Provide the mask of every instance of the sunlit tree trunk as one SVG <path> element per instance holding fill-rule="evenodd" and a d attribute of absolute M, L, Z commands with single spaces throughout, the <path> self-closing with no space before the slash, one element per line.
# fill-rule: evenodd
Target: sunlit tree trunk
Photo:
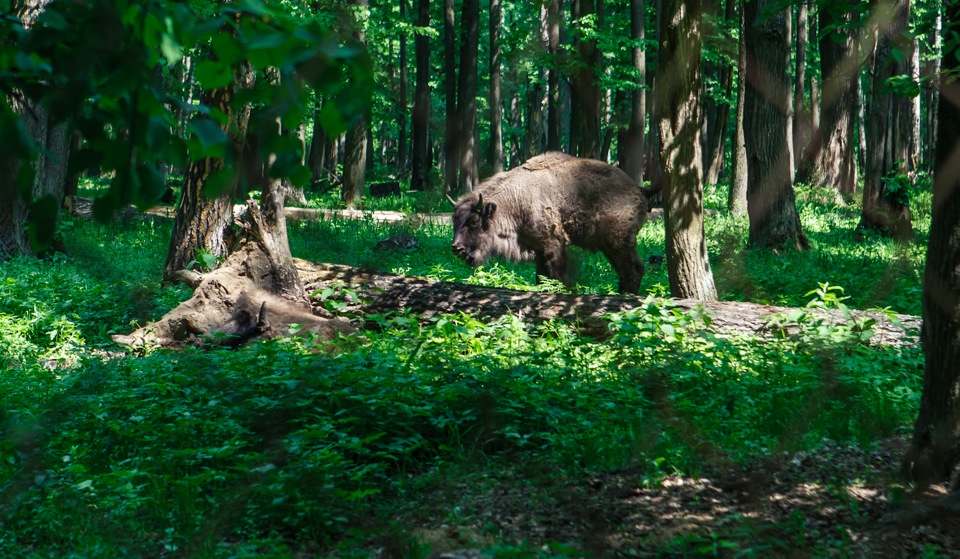
<path fill-rule="evenodd" d="M 912 58 L 912 39 L 907 35 L 910 11 L 910 0 L 889 0 L 876 3 L 873 17 L 876 23 L 871 31 L 875 38 L 875 47 L 872 58 L 872 92 L 867 123 L 864 187 L 861 220 L 858 228 L 873 230 L 902 241 L 912 238 L 913 234 L 907 187 L 912 183 L 910 162 L 913 121 L 911 112 L 912 100 L 891 88 L 889 82 L 894 76 L 909 75 L 909 63 Z"/>
<path fill-rule="evenodd" d="M 735 118 L 735 128 L 733 137 L 730 188 L 727 204 L 728 209 L 735 215 L 745 215 L 747 211 L 747 187 L 748 169 L 744 133 L 744 106 L 746 94 L 746 50 L 744 34 L 741 31 L 738 47 L 737 96 Z M 740 29 L 745 31 L 743 1 L 739 0 L 739 11 Z"/>
<path fill-rule="evenodd" d="M 856 138 L 855 134 L 857 103 L 857 83 L 859 67 L 857 43 L 860 35 L 852 23 L 855 9 L 855 0 L 826 0 L 819 8 L 819 45 L 823 80 L 820 103 L 820 121 L 803 156 L 798 180 L 819 187 L 833 188 L 843 192 L 853 192 L 857 189 Z"/>
<path fill-rule="evenodd" d="M 730 111 L 730 104 L 724 100 L 719 101 L 711 99 L 707 103 L 709 118 L 705 119 L 706 131 L 704 161 L 704 183 L 709 184 L 717 184 L 723 172 L 725 156 L 727 133 Z M 723 92 L 725 97 L 729 98 L 732 92 L 733 78 L 733 67 L 721 61 L 715 68 L 718 89 Z M 715 1 L 712 8 L 718 20 L 724 27 L 736 17 L 734 7 L 735 0 L 728 0 L 722 17 Z"/>
<path fill-rule="evenodd" d="M 404 173 L 408 162 L 408 140 L 407 136 L 408 102 L 407 53 L 407 39 L 406 34 L 401 34 L 399 40 L 399 90 L 399 130 L 397 152 L 397 166 L 398 174 Z M 400 0 L 400 20 L 406 23 L 407 19 L 407 0 Z"/>
<path fill-rule="evenodd" d="M 938 140 L 936 145 L 932 218 L 924 280 L 922 341 L 925 357 L 924 387 L 911 445 L 903 461 L 903 472 L 909 480 L 922 485 L 944 481 L 949 477 L 960 459 L 960 83 L 951 79 L 942 79 L 938 113 Z M 942 65 L 944 75 L 960 71 L 960 53 L 955 42 L 947 42 L 944 46 Z M 960 3 L 947 3 L 944 9 L 944 29 L 960 23 Z"/>
<path fill-rule="evenodd" d="M 807 44 L 809 39 L 808 24 L 808 12 L 807 1 L 802 1 L 796 7 L 797 14 L 796 37 L 796 52 L 795 61 L 793 127 L 794 161 L 794 167 L 799 166 L 803 151 L 809 131 L 809 114 L 805 107 L 805 91 Z"/>
<path fill-rule="evenodd" d="M 661 155 L 663 177 L 666 239 L 666 255 L 671 293 L 673 297 L 715 301 L 717 295 L 709 262 L 703 226 L 703 190 L 699 130 L 702 86 L 701 82 L 702 0 L 663 0 L 660 16 L 661 38 L 655 95 L 657 99 L 657 118 L 662 142 Z"/>
<path fill-rule="evenodd" d="M 744 121 L 744 133 L 748 166 L 747 188 L 748 212 L 750 221 L 749 238 L 750 245 L 780 250 L 791 245 L 801 250 L 809 248 L 809 244 L 800 224 L 792 183 L 792 135 L 788 120 L 791 109 L 791 92 L 788 72 L 790 56 L 788 25 L 789 12 L 786 8 L 769 14 L 766 10 L 773 0 L 756 0 L 745 3 L 746 50 L 752 54 L 747 63 Z"/>

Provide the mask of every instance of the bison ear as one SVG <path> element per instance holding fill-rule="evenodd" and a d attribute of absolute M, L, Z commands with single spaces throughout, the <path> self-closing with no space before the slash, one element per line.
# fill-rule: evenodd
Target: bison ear
<path fill-rule="evenodd" d="M 481 211 L 481 219 L 485 222 L 492 218 L 495 213 L 497 208 L 496 203 L 492 202 L 487 202 L 489 203 L 484 204 Z"/>

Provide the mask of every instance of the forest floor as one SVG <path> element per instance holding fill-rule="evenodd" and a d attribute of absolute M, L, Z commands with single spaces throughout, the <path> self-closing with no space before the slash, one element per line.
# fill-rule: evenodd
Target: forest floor
<path fill-rule="evenodd" d="M 528 465 L 488 468 L 486 473 L 462 477 L 452 476 L 421 501 L 413 502 L 396 518 L 397 524 L 413 529 L 413 537 L 434 552 L 461 550 L 453 558 L 478 557 L 463 549 L 493 550 L 492 556 L 507 556 L 503 542 L 519 542 L 559 556 L 616 557 L 860 557 L 873 558 L 960 557 L 960 519 L 939 519 L 928 524 L 884 531 L 877 530 L 894 510 L 910 510 L 943 496 L 947 489 L 938 485 L 920 495 L 906 494 L 894 480 L 909 439 L 901 437 L 886 440 L 871 452 L 857 447 L 827 447 L 818 454 L 803 453 L 770 457 L 745 468 L 720 464 L 698 477 L 667 476 L 658 486 L 643 486 L 640 472 L 623 471 L 574 480 L 552 472 L 531 472 Z M 389 542 L 380 542 L 377 551 L 382 556 L 396 555 Z"/>

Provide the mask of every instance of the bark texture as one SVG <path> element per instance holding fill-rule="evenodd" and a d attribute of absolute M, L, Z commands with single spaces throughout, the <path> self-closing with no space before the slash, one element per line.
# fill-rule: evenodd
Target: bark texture
<path fill-rule="evenodd" d="M 639 185 L 643 185 L 643 174 L 645 150 L 646 100 L 645 80 L 646 76 L 646 54 L 645 49 L 635 45 L 632 50 L 633 66 L 637 73 L 638 78 L 637 87 L 631 93 L 630 118 L 628 128 L 624 136 L 625 144 L 621 161 L 621 168 Z M 631 0 L 630 4 L 631 16 L 631 39 L 642 42 L 645 37 L 644 14 L 644 0 Z"/>
<path fill-rule="evenodd" d="M 457 118 L 459 126 L 459 192 L 471 192 L 479 182 L 478 159 L 477 109 L 479 38 L 479 0 L 464 0 L 461 22 L 461 44 L 459 78 L 457 97 Z"/>
<path fill-rule="evenodd" d="M 852 25 L 852 19 L 856 13 L 854 0 L 828 0 L 819 7 L 819 23 L 822 84 L 820 99 L 819 125 L 815 129 L 802 159 L 798 180 L 819 187 L 831 188 L 844 192 L 855 192 L 857 185 L 857 172 L 854 128 L 856 124 L 858 60 L 858 46 L 859 34 Z"/>
<path fill-rule="evenodd" d="M 947 480 L 960 461 L 960 83 L 946 75 L 960 71 L 960 50 L 953 44 L 945 44 L 942 66 L 943 70 L 939 104 L 932 219 L 924 280 L 922 341 L 925 355 L 924 387 L 911 447 L 904 458 L 903 471 L 907 478 L 922 485 Z M 944 29 L 960 23 L 960 4 L 954 3 L 945 7 Z M 959 490 L 955 482 L 953 490 Z"/>
<path fill-rule="evenodd" d="M 700 151 L 699 128 L 702 86 L 700 65 L 702 34 L 702 5 L 700 1 L 664 0 L 660 17 L 661 39 L 656 91 L 658 127 L 660 131 L 666 237 L 666 255 L 671 296 L 701 300 L 715 300 L 717 296 L 707 251 L 703 225 L 703 210 L 702 157 Z"/>
<path fill-rule="evenodd" d="M 891 88 L 888 81 L 895 76 L 910 74 L 909 64 L 913 42 L 907 34 L 910 11 L 910 0 L 893 0 L 878 2 L 873 12 L 875 44 L 872 69 L 872 91 L 866 128 L 865 170 L 861 220 L 858 229 L 868 229 L 905 242 L 914 236 L 907 188 L 912 184 L 911 141 L 913 131 L 912 100 Z"/>
<path fill-rule="evenodd" d="M 747 214 L 747 183 L 748 171 L 744 132 L 744 117 L 746 90 L 746 50 L 744 34 L 741 32 L 738 45 L 737 98 L 736 105 L 733 142 L 732 148 L 730 190 L 728 196 L 727 207 L 733 214 L 742 216 Z M 745 29 L 743 0 L 739 0 L 739 7 L 740 29 Z"/>
<path fill-rule="evenodd" d="M 502 25 L 502 19 L 501 0 L 490 0 L 489 4 L 490 16 L 489 32 L 490 46 L 490 61 L 489 82 L 490 95 L 489 99 L 490 105 L 490 163 L 494 175 L 504 170 L 502 128 L 500 46 L 500 32 Z"/>
<path fill-rule="evenodd" d="M 341 194 L 341 198 L 348 206 L 352 206 L 362 198 L 364 192 L 365 172 L 368 162 L 368 125 L 362 115 L 347 133 L 345 142 L 344 173 Z M 357 41 L 362 44 L 365 38 L 363 21 L 355 21 L 353 37 Z M 368 6 L 368 0 L 352 0 L 353 5 L 357 7 L 360 14 L 365 13 Z"/>
<path fill-rule="evenodd" d="M 788 75 L 790 48 L 787 26 L 788 10 L 781 10 L 770 15 L 764 12 L 770 0 L 747 2 L 745 14 L 747 24 L 746 45 L 751 57 L 747 60 L 744 129 L 748 168 L 747 191 L 750 224 L 749 241 L 751 245 L 779 250 L 791 245 L 801 251 L 810 247 L 800 223 L 792 183 L 792 136 L 789 121 L 791 106 L 791 93 Z"/>

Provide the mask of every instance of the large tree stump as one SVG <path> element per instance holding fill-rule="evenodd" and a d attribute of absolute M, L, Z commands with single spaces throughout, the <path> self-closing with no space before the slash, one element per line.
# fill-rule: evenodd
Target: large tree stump
<path fill-rule="evenodd" d="M 206 275 L 183 270 L 179 275 L 180 279 L 195 289 L 193 297 L 182 303 L 156 322 L 149 324 L 126 336 L 113 336 L 116 342 L 134 346 L 181 347 L 185 345 L 208 343 L 235 347 L 251 340 L 287 335 L 291 324 L 298 324 L 298 332 L 312 332 L 324 339 L 331 339 L 339 332 L 354 332 L 354 327 L 346 320 L 319 317 L 313 314 L 289 255 L 284 254 L 282 244 L 270 219 L 265 219 L 255 202 L 250 201 L 247 205 L 235 208 L 235 222 L 242 230 L 239 242 L 220 267 Z"/>

